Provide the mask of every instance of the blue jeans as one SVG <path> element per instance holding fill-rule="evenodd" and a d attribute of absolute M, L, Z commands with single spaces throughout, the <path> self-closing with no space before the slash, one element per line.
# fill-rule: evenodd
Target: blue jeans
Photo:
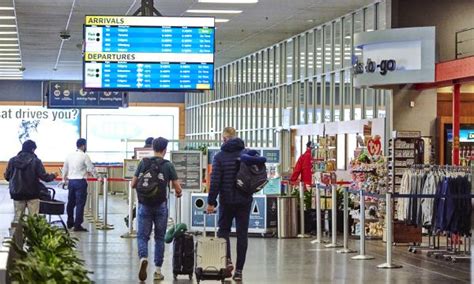
<path fill-rule="evenodd" d="M 218 238 L 223 238 L 227 240 L 227 257 L 231 259 L 231 249 L 229 237 L 233 220 L 235 219 L 237 240 L 237 253 L 236 270 L 243 270 L 246 258 L 248 243 L 248 231 L 251 207 L 252 203 L 244 204 L 223 204 L 221 203 L 219 207 L 219 219 L 218 223 L 219 227 L 218 234 Z"/>
<path fill-rule="evenodd" d="M 167 203 L 164 202 L 157 206 L 150 206 L 139 203 L 138 208 L 138 234 L 137 238 L 138 246 L 138 252 L 139 258 L 148 258 L 148 243 L 152 230 L 152 229 L 154 223 L 154 234 L 155 242 L 154 259 L 155 265 L 161 267 L 163 262 L 165 246 L 164 239 L 166 233 L 168 218 L 168 212 Z"/>
<path fill-rule="evenodd" d="M 68 196 L 67 211 L 68 218 L 67 223 L 68 227 L 80 228 L 84 220 L 84 208 L 86 204 L 87 198 L 87 189 L 88 185 L 86 179 L 73 179 L 68 181 L 68 188 L 69 192 Z"/>

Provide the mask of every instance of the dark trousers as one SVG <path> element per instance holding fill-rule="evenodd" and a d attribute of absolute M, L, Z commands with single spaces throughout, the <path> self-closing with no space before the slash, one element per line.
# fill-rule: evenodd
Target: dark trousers
<path fill-rule="evenodd" d="M 68 217 L 67 224 L 69 227 L 73 227 L 77 228 L 81 227 L 84 220 L 84 209 L 86 204 L 87 198 L 87 189 L 88 185 L 86 179 L 75 179 L 73 180 L 69 180 L 68 187 L 69 191 L 67 207 L 67 213 Z"/>
<path fill-rule="evenodd" d="M 236 204 L 238 205 L 230 204 L 220 204 L 219 209 L 219 224 L 218 237 L 227 239 L 227 257 L 231 259 L 231 249 L 229 237 L 233 220 L 235 219 L 237 239 L 237 253 L 236 270 L 242 270 L 245 263 L 248 244 L 248 232 L 249 222 L 251 207 L 251 203 L 247 204 Z"/>

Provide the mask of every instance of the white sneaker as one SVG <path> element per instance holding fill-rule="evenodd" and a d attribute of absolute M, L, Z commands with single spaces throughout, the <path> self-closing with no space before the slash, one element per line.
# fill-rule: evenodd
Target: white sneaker
<path fill-rule="evenodd" d="M 139 275 L 138 276 L 140 281 L 145 281 L 147 278 L 147 268 L 148 262 L 147 258 L 142 258 L 140 261 Z"/>
<path fill-rule="evenodd" d="M 155 270 L 154 275 L 154 280 L 164 280 L 164 275 L 160 272 L 156 272 Z"/>

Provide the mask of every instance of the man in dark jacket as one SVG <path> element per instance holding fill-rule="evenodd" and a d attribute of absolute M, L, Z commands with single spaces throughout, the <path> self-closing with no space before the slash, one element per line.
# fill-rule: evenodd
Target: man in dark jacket
<path fill-rule="evenodd" d="M 11 197 L 14 201 L 15 215 L 15 221 L 17 222 L 24 212 L 27 207 L 29 215 L 39 214 L 40 180 L 47 182 L 53 181 L 57 175 L 46 173 L 45 169 L 41 161 L 34 153 L 37 147 L 34 141 L 28 140 L 23 143 L 22 148 L 18 155 L 10 159 L 4 176 L 9 183 L 9 188 Z"/>
<path fill-rule="evenodd" d="M 219 227 L 218 236 L 227 240 L 228 271 L 232 271 L 233 267 L 231 259 L 231 255 L 229 237 L 233 220 L 234 218 L 236 223 L 237 243 L 237 253 L 236 270 L 234 274 L 234 280 L 238 281 L 242 281 L 242 272 L 245 261 L 248 243 L 248 231 L 251 206 L 253 199 L 251 195 L 244 194 L 236 189 L 236 176 L 239 169 L 239 159 L 242 152 L 245 148 L 244 141 L 236 137 L 236 133 L 235 129 L 231 127 L 226 127 L 223 132 L 223 138 L 224 142 L 219 153 L 215 156 L 213 161 L 207 211 L 210 213 L 215 210 L 217 196 L 219 196 Z"/>

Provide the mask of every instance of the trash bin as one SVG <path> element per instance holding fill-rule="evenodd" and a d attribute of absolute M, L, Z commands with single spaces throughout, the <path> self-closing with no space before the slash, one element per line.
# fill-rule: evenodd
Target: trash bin
<path fill-rule="evenodd" d="M 278 199 L 278 238 L 295 238 L 298 233 L 298 216 L 297 214 L 298 210 L 297 202 L 298 198 L 289 196 L 279 196 Z"/>

